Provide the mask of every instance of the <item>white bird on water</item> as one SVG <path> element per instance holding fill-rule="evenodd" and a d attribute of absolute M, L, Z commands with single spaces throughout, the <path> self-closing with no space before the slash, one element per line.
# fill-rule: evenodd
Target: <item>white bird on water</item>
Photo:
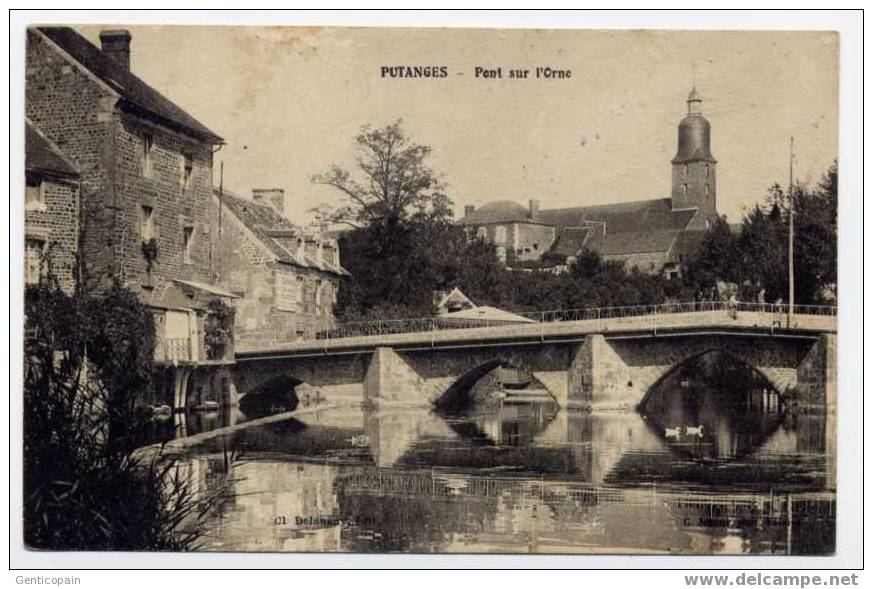
<path fill-rule="evenodd" d="M 698 437 L 703 437 L 703 433 L 704 425 L 700 425 L 694 428 L 690 426 L 685 428 L 686 435 L 694 435 Z"/>

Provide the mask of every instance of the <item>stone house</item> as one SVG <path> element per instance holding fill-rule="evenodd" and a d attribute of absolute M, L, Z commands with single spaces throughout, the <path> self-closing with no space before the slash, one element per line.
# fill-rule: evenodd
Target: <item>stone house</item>
<path fill-rule="evenodd" d="M 212 232 L 217 241 L 215 256 L 217 284 L 240 297 L 236 303 L 236 339 L 242 347 L 248 341 L 292 341 L 304 338 L 314 338 L 318 333 L 333 328 L 335 324 L 334 309 L 343 278 L 349 274 L 341 266 L 337 241 L 323 233 L 305 231 L 291 223 L 284 215 L 284 191 L 280 189 L 254 189 L 251 201 L 225 191 L 214 190 L 213 197 Z"/>
<path fill-rule="evenodd" d="M 465 215 L 460 222 L 478 236 L 495 245 L 498 258 L 505 263 L 537 260 L 547 251 L 555 239 L 555 227 L 538 221 L 539 201 L 530 199 L 528 209 L 513 201 L 501 200 L 488 203 L 477 210 L 472 204 L 465 207 Z"/>
<path fill-rule="evenodd" d="M 25 198 L 25 284 L 38 283 L 46 265 L 50 267 L 64 292 L 71 295 L 75 288 L 78 272 L 79 208 L 79 173 L 75 167 L 52 142 L 42 135 L 28 119 L 25 123 L 25 177 L 26 181 Z"/>
<path fill-rule="evenodd" d="M 592 205 L 555 209 L 540 209 L 538 201 L 531 201 L 528 209 L 512 201 L 491 202 L 478 209 L 468 205 L 460 222 L 495 245 L 501 258 L 508 263 L 540 258 L 545 252 L 571 259 L 585 249 L 596 251 L 605 259 L 624 262 L 626 266 L 650 273 L 662 273 L 668 279 L 677 276 L 681 262 L 699 240 L 699 236 L 718 215 L 716 203 L 716 161 L 710 150 L 710 124 L 703 115 L 701 109 L 702 99 L 695 88 L 687 98 L 687 114 L 678 124 L 677 151 L 671 162 L 672 189 L 670 197 L 599 205 Z"/>
<path fill-rule="evenodd" d="M 233 361 L 232 334 L 215 329 L 213 306 L 232 301 L 232 295 L 213 287 L 212 242 L 209 224 L 214 151 L 224 140 L 130 71 L 130 33 L 122 30 L 101 32 L 101 48 L 68 27 L 32 27 L 27 30 L 25 104 L 26 118 L 79 170 L 81 282 L 90 291 L 99 291 L 115 279 L 136 293 L 155 313 L 158 343 L 155 358 L 165 366 L 175 367 L 168 378 L 173 389 L 174 406 L 184 406 L 190 376 L 198 369 L 207 380 L 214 376 L 212 368 Z M 223 342 L 215 342 L 215 333 L 223 333 Z"/>

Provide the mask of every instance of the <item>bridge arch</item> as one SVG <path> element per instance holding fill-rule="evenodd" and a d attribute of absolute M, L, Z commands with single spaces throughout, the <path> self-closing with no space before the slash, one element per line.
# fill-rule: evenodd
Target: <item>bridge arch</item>
<path fill-rule="evenodd" d="M 295 377 L 287 375 L 276 375 L 262 382 L 256 387 L 245 392 L 239 399 L 239 409 L 248 415 L 258 415 L 272 413 L 279 411 L 292 411 L 296 409 L 301 400 L 301 395 L 306 394 L 304 382 Z M 298 394 L 300 387 L 305 389 Z"/>
<path fill-rule="evenodd" d="M 714 346 L 694 352 L 671 365 L 652 382 L 648 384 L 641 399 L 637 405 L 638 410 L 645 407 L 651 397 L 661 384 L 688 364 L 708 354 L 718 353 L 748 368 L 771 387 L 782 401 L 787 390 L 786 386 L 780 387 L 778 383 L 773 383 L 773 374 L 768 374 L 767 370 L 753 364 L 748 357 L 744 358 L 733 350 L 729 351 L 719 347 Z"/>
<path fill-rule="evenodd" d="M 440 409 L 456 409 L 469 406 L 473 400 L 475 389 L 490 375 L 495 375 L 496 371 L 501 368 L 512 369 L 530 376 L 531 382 L 536 383 L 538 382 L 532 369 L 523 358 L 507 356 L 499 356 L 484 361 L 468 369 L 451 383 L 447 388 L 435 397 L 434 404 Z"/>

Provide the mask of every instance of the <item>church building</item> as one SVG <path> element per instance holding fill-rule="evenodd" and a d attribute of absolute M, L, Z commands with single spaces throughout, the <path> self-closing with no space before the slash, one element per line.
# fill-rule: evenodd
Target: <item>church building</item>
<path fill-rule="evenodd" d="M 717 216 L 716 160 L 710 150 L 710 124 L 701 112 L 702 99 L 695 87 L 687 98 L 687 115 L 679 122 L 677 152 L 672 161 L 672 189 L 670 197 L 610 204 L 553 209 L 540 209 L 538 200 L 531 200 L 527 208 L 516 202 L 504 200 L 491 202 L 477 209 L 471 206 L 465 207 L 465 215 L 459 222 L 497 247 L 498 256 L 510 266 L 515 263 L 539 259 L 547 252 L 571 259 L 585 249 L 596 251 L 606 260 L 617 260 L 645 272 L 662 273 L 669 278 L 675 277 L 683 255 Z"/>

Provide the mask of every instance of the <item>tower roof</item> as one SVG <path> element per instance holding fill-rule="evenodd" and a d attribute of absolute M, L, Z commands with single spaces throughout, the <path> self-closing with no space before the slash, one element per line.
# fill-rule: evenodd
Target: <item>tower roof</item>
<path fill-rule="evenodd" d="M 699 161 L 704 161 L 712 163 L 717 163 L 710 151 L 710 124 L 702 114 L 700 107 L 702 99 L 697 89 L 693 87 L 687 98 L 688 114 L 683 118 L 678 127 L 678 139 L 677 152 L 672 161 L 673 164 L 689 163 Z"/>

